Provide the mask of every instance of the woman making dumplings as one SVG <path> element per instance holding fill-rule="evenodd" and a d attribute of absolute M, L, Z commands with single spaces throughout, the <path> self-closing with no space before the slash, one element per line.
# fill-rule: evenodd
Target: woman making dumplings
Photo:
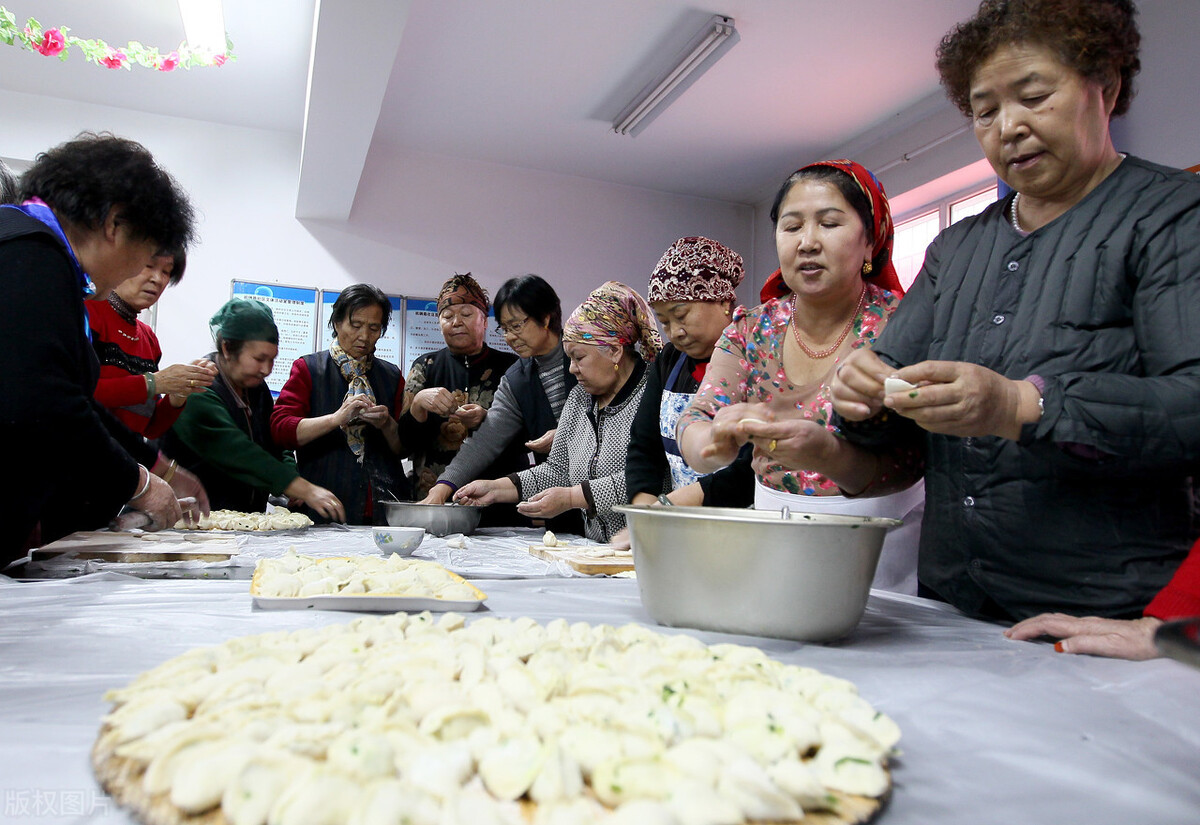
<path fill-rule="evenodd" d="M 269 306 L 253 299 L 231 299 L 209 321 L 217 351 L 207 357 L 218 366 L 218 375 L 209 389 L 192 397 L 165 440 L 164 450 L 203 480 L 214 508 L 248 512 L 263 512 L 269 494 L 281 494 L 298 499 L 329 520 L 343 521 L 345 516 L 344 506 L 331 491 L 315 485 L 299 475 L 294 458 L 271 438 L 269 427 L 273 401 L 264 379 L 271 373 L 278 350 L 278 331 Z"/>
<path fill-rule="evenodd" d="M 646 362 L 652 360 L 662 345 L 648 304 L 627 285 L 610 281 L 593 291 L 565 322 L 561 341 L 570 360 L 570 371 L 579 381 L 566 398 L 549 457 L 543 464 L 498 480 L 472 482 L 459 489 L 454 500 L 462 504 L 487 505 L 499 502 L 522 502 L 517 510 L 529 518 L 548 519 L 572 509 L 583 510 L 585 534 L 595 541 L 607 542 L 625 526 L 625 516 L 612 508 L 627 501 L 624 470 L 630 427 L 645 386 Z"/>
<path fill-rule="evenodd" d="M 780 267 L 765 289 L 777 296 L 752 311 L 737 310 L 714 354 L 703 385 L 678 424 L 681 450 L 692 469 L 709 473 L 732 462 L 743 444 L 753 443 L 756 508 L 905 518 L 906 525 L 888 533 L 874 586 L 916 593 L 916 549 L 923 492 L 919 484 L 886 498 L 863 501 L 846 498 L 829 475 L 852 463 L 862 475 L 875 469 L 875 457 L 865 450 L 843 449 L 830 424 L 831 401 L 828 382 L 841 361 L 854 350 L 871 344 L 899 302 L 900 289 L 891 261 L 892 223 L 884 189 L 869 171 L 853 161 L 837 160 L 811 164 L 790 175 L 778 192 L 771 212 Z"/>

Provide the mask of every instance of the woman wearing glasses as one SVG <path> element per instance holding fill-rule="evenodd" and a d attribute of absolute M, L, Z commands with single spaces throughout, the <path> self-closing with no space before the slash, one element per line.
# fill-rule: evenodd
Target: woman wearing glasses
<path fill-rule="evenodd" d="M 529 274 L 510 279 L 503 284 L 495 298 L 496 317 L 508 343 L 520 358 L 503 376 L 483 424 L 464 443 L 422 502 L 426 504 L 444 504 L 458 488 L 475 479 L 489 477 L 489 467 L 508 449 L 515 447 L 532 451 L 539 464 L 550 451 L 558 419 L 567 396 L 576 383 L 561 344 L 562 312 L 560 300 L 553 288 L 539 275 Z M 554 529 L 578 532 L 582 524 L 564 525 L 555 524 Z"/>
<path fill-rule="evenodd" d="M 517 359 L 515 355 L 493 349 L 486 344 L 485 335 L 489 306 L 487 292 L 468 274 L 454 276 L 443 285 L 437 304 L 442 334 L 447 346 L 415 359 L 405 383 L 404 410 L 399 422 L 399 434 L 404 454 L 412 456 L 414 497 L 419 501 L 425 498 L 454 458 L 468 436 L 484 423 L 502 378 Z M 528 468 L 527 449 L 518 443 L 501 450 L 487 471 L 502 474 Z"/>

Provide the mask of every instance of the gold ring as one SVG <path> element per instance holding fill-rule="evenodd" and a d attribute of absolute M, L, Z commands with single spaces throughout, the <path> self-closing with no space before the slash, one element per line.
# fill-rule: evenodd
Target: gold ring
<path fill-rule="evenodd" d="M 776 448 L 777 444 L 777 439 L 772 439 L 768 446 L 768 452 L 774 452 Z"/>
<path fill-rule="evenodd" d="M 188 384 L 189 388 L 194 388 L 195 384 L 194 380 L 189 379 Z"/>

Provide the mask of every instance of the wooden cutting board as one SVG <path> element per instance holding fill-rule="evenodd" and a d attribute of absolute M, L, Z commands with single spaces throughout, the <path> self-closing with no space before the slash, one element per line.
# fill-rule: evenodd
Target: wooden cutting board
<path fill-rule="evenodd" d="M 128 563 L 175 561 L 225 561 L 238 552 L 237 544 L 227 536 L 206 535 L 201 533 L 153 533 L 139 534 L 105 531 L 79 531 L 32 551 L 31 558 L 36 561 L 67 555 L 72 558 Z"/>
<path fill-rule="evenodd" d="M 589 575 L 609 575 L 635 570 L 632 556 L 596 557 L 588 556 L 579 552 L 583 547 L 550 547 L 543 545 L 530 544 L 529 552 L 536 557 L 551 561 L 562 561 L 577 571 Z"/>

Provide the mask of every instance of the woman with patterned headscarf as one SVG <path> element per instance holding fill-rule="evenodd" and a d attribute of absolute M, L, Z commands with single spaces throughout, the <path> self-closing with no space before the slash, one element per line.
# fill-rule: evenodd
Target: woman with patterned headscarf
<path fill-rule="evenodd" d="M 652 504 L 665 492 L 673 504 L 732 506 L 750 506 L 753 501 L 753 475 L 749 470 L 749 449 L 742 460 L 707 476 L 692 470 L 681 457 L 675 437 L 676 423 L 703 381 L 715 348 L 737 305 L 736 289 L 745 274 L 741 255 L 718 242 L 704 237 L 684 237 L 671 244 L 656 266 L 649 281 L 647 299 L 664 331 L 665 344 L 648 373 L 647 386 L 632 429 L 626 473 L 627 491 L 633 504 Z"/>
<path fill-rule="evenodd" d="M 412 364 L 405 386 L 403 414 L 400 419 L 400 438 L 405 452 L 413 461 L 413 490 L 416 500 L 426 498 L 467 437 L 483 423 L 503 376 L 517 359 L 516 355 L 490 348 L 484 339 L 490 306 L 488 294 L 469 273 L 455 275 L 444 283 L 437 300 L 438 316 L 446 348 L 418 357 Z M 529 466 L 526 450 L 518 443 L 512 443 L 487 467 L 486 476 L 490 477 L 523 469 Z M 505 515 L 499 511 L 489 514 L 489 524 L 513 523 L 517 519 L 511 511 Z"/>
<path fill-rule="evenodd" d="M 454 497 L 458 503 L 480 505 L 521 501 L 518 510 L 529 518 L 548 519 L 575 508 L 583 512 L 585 533 L 592 540 L 608 542 L 625 526 L 625 517 L 612 508 L 627 501 L 624 470 L 630 429 L 646 384 L 647 362 L 652 361 L 662 346 L 649 304 L 630 287 L 611 280 L 592 292 L 564 323 L 562 341 L 577 383 L 566 399 L 548 460 L 536 467 L 492 481 L 475 481 L 460 488 Z"/>
<path fill-rule="evenodd" d="M 326 518 L 341 521 L 346 517 L 341 501 L 329 490 L 313 484 L 300 475 L 293 456 L 272 439 L 269 426 L 274 401 L 264 379 L 271 373 L 278 350 L 278 331 L 270 307 L 257 300 L 235 298 L 226 303 L 209 321 L 216 349 L 206 357 L 218 367 L 218 375 L 209 388 L 191 397 L 164 441 L 164 451 L 203 480 L 214 508 L 250 512 L 263 512 L 270 494 L 282 494 L 299 501 Z"/>
<path fill-rule="evenodd" d="M 838 439 L 831 425 L 830 383 L 839 363 L 855 349 L 869 346 L 888 321 L 902 294 L 891 260 L 893 228 L 884 188 L 868 170 L 853 161 L 835 160 L 808 165 L 789 176 L 778 192 L 771 211 L 780 266 L 764 288 L 765 303 L 751 311 L 737 310 L 716 349 L 702 387 L 678 422 L 679 443 L 687 463 L 698 472 L 711 472 L 732 462 L 744 445 L 752 445 L 756 508 L 794 511 L 906 517 L 908 526 L 889 533 L 874 586 L 916 593 L 916 554 L 923 489 L 919 484 L 887 497 L 863 500 L 847 498 L 831 477 L 846 478 L 844 462 L 868 475 L 875 470 L 875 457 Z M 917 459 L 913 451 L 892 460 Z"/>
<path fill-rule="evenodd" d="M 351 524 L 386 524 L 386 513 L 375 503 L 381 500 L 408 499 L 408 485 L 399 458 L 401 448 L 397 419 L 402 403 L 404 383 L 399 367 L 375 356 L 376 343 L 387 330 L 392 310 L 388 297 L 375 285 L 360 283 L 344 288 L 333 305 L 329 325 L 334 337 L 328 349 L 296 359 L 275 404 L 271 419 L 271 435 L 279 445 L 296 450 L 299 472 L 317 483 L 329 487 L 345 505 L 346 521 Z"/>

